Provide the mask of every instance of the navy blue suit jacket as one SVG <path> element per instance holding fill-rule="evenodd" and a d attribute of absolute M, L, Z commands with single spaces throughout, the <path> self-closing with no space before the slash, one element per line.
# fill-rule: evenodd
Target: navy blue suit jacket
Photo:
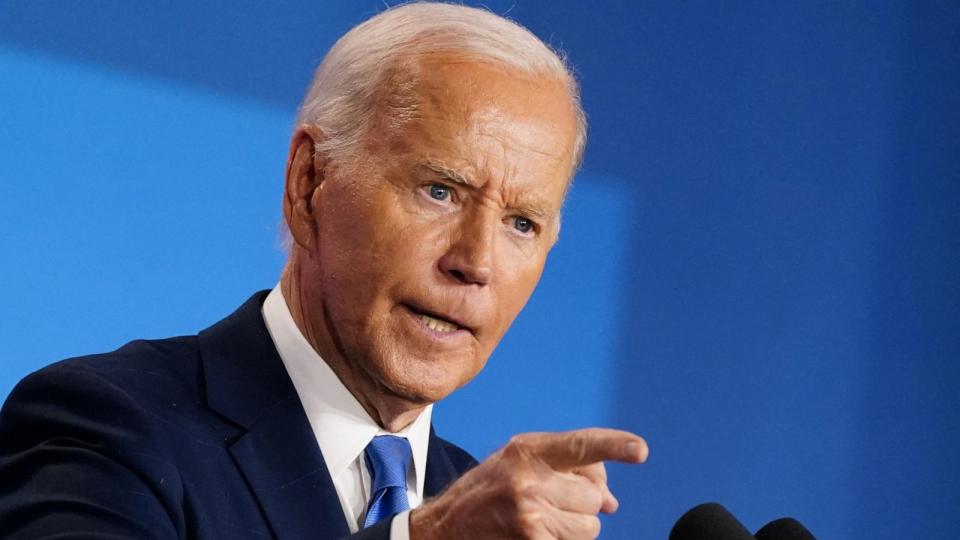
<path fill-rule="evenodd" d="M 4 538 L 163 538 L 276 538 L 281 540 L 339 538 L 350 534 L 335 489 L 300 402 L 264 324 L 260 309 L 267 292 L 262 290 L 224 320 L 194 336 L 129 343 L 115 352 L 62 361 L 26 377 L 11 393 L 0 413 L 0 535 Z M 424 496 L 434 496 L 476 462 L 466 452 L 436 436 L 431 429 Z M 355 538 L 389 538 L 388 520 L 357 534 Z"/>

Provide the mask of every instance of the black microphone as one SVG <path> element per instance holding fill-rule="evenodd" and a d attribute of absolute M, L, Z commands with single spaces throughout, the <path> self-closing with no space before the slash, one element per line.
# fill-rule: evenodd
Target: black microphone
<path fill-rule="evenodd" d="M 769 523 L 756 532 L 755 536 L 757 540 L 816 540 L 812 533 L 796 520 L 792 518 L 780 518 Z"/>
<path fill-rule="evenodd" d="M 717 503 L 704 503 L 693 508 L 683 515 L 673 527 L 669 536 L 669 540 L 754 540 L 754 536 L 732 515 L 721 505 Z"/>

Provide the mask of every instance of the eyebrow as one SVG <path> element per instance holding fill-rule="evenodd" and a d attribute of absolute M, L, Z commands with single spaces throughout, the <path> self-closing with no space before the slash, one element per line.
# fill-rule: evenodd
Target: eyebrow
<path fill-rule="evenodd" d="M 555 212 L 548 210 L 546 206 L 534 200 L 529 200 L 516 205 L 510 205 L 508 208 L 513 211 L 517 211 L 532 218 L 535 218 L 545 222 L 555 217 Z M 465 176 L 439 163 L 430 161 L 423 164 L 424 167 L 453 182 L 467 186 L 475 189 L 479 187 L 472 182 Z"/>
<path fill-rule="evenodd" d="M 511 206 L 510 208 L 518 211 L 526 216 L 540 220 L 542 222 L 546 222 L 552 219 L 555 215 L 555 213 L 548 210 L 535 201 L 528 201 L 517 206 Z"/>
<path fill-rule="evenodd" d="M 475 184 L 470 181 L 463 175 L 454 170 L 435 162 L 426 162 L 423 166 L 429 169 L 445 178 L 457 183 L 472 187 L 476 187 Z"/>

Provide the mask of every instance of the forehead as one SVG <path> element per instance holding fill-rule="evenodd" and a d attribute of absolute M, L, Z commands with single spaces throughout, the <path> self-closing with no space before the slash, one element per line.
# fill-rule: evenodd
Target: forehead
<path fill-rule="evenodd" d="M 575 110 L 565 81 L 552 76 L 525 75 L 508 68 L 481 62 L 443 57 L 416 59 L 403 70 L 402 80 L 393 79 L 393 96 L 381 101 L 381 116 L 394 117 L 394 121 L 377 122 L 380 126 L 394 128 L 378 134 L 392 140 L 391 150 L 406 150 L 426 160 L 438 161 L 469 176 L 508 175 L 524 178 L 539 177 L 560 178 L 564 186 L 571 175 L 576 124 Z"/>
<path fill-rule="evenodd" d="M 480 136 L 485 133 L 470 133 L 469 129 L 510 131 L 510 135 L 537 153 L 548 154 L 561 158 L 570 152 L 573 142 L 566 137 L 575 127 L 572 103 L 564 82 L 552 76 L 528 75 L 501 66 L 473 61 L 452 61 L 440 59 L 426 59 L 418 63 L 415 91 L 421 116 L 426 121 L 446 120 L 456 123 L 466 134 Z"/>

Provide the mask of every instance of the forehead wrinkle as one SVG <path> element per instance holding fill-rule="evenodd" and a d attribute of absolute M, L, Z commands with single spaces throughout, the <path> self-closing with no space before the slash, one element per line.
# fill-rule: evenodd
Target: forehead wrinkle
<path fill-rule="evenodd" d="M 495 102 L 489 102 L 482 109 L 475 111 L 471 114 L 477 137 L 495 139 L 506 150 L 515 153 L 520 150 L 544 157 L 559 163 L 565 161 L 572 153 L 572 149 L 563 144 L 557 144 L 556 126 L 527 115 L 505 108 Z M 520 108 L 524 110 L 536 110 L 536 103 Z M 552 149 L 558 149 L 560 153 L 555 153 Z"/>
<path fill-rule="evenodd" d="M 426 158 L 421 166 L 451 181 L 471 188 L 484 200 L 506 210 L 549 223 L 559 215 L 559 209 L 553 209 L 551 204 L 535 195 L 524 194 L 519 161 L 536 150 L 524 144 L 521 152 L 516 149 L 517 144 L 513 147 L 501 137 L 495 134 L 499 130 L 487 128 L 488 124 L 482 124 L 471 130 L 478 136 L 493 141 L 493 147 L 465 161 L 474 163 L 465 167 L 456 167 L 436 155 Z M 563 158 L 540 152 L 540 154 L 562 163 Z"/>
<path fill-rule="evenodd" d="M 551 209 L 552 205 L 534 195 L 524 195 L 519 164 L 516 161 L 516 153 L 498 138 L 493 137 L 497 142 L 502 155 L 497 159 L 489 152 L 482 153 L 482 160 L 477 164 L 476 171 L 480 178 L 473 179 L 435 162 L 439 173 L 458 181 L 454 176 L 460 176 L 464 183 L 478 190 L 484 199 L 510 211 L 514 211 L 529 217 L 547 221 L 551 220 L 559 213 Z M 485 176 L 489 181 L 499 171 L 497 181 L 491 182 L 482 180 Z M 499 162 L 499 167 L 492 166 Z"/>
<path fill-rule="evenodd" d="M 557 213 L 550 209 L 551 205 L 536 195 L 525 191 L 523 187 L 524 182 L 520 175 L 517 164 L 511 164 L 504 167 L 500 181 L 490 190 L 496 192 L 499 197 L 499 203 L 505 210 L 518 213 L 528 217 L 546 221 L 552 220 Z M 489 198 L 493 198 L 492 194 Z"/>
<path fill-rule="evenodd" d="M 479 199 L 505 210 L 546 221 L 559 221 L 560 209 L 552 194 L 535 192 L 525 188 L 536 179 L 524 177 L 528 174 L 545 172 L 559 182 L 568 183 L 572 165 L 572 149 L 562 142 L 551 117 L 544 118 L 536 113 L 540 104 L 540 92 L 515 103 L 502 104 L 497 89 L 506 90 L 498 79 L 493 86 L 481 84 L 480 79 L 469 74 L 458 77 L 456 86 L 451 87 L 449 81 L 428 76 L 431 70 L 424 70 L 424 63 L 419 63 L 421 78 L 417 81 L 418 117 L 411 127 L 417 131 L 417 137 L 430 148 L 422 158 L 421 166 L 452 182 L 469 187 Z M 552 90 L 552 85 L 533 80 L 545 91 Z M 442 124 L 444 130 L 429 129 L 430 122 Z M 508 73 L 503 84 L 508 85 L 516 77 Z"/>
<path fill-rule="evenodd" d="M 496 114 L 496 110 L 487 110 L 480 113 L 485 121 L 479 122 L 474 131 L 477 137 L 492 141 L 499 150 L 503 170 L 501 184 L 507 187 L 509 179 L 522 177 L 519 171 L 524 160 L 536 156 L 549 162 L 563 174 L 568 186 L 571 179 L 571 153 L 564 147 L 559 155 L 535 145 L 528 140 L 525 144 L 523 134 L 514 134 L 509 130 L 498 127 L 508 123 L 513 127 L 524 126 L 525 133 L 538 132 L 540 126 L 531 126 L 523 122 L 514 122 L 505 119 Z M 531 214 L 535 213 L 549 219 L 559 212 L 550 211 L 550 205 L 535 201 L 521 205 L 530 209 Z M 485 165 L 493 159 L 488 151 L 484 164 L 484 170 L 493 170 Z M 530 140 L 536 137 L 525 137 Z"/>
<path fill-rule="evenodd" d="M 521 176 L 519 162 L 524 156 L 523 152 L 517 152 L 517 147 L 521 146 L 526 150 L 561 161 L 563 160 L 551 155 L 547 152 L 539 152 L 529 146 L 516 143 L 512 146 L 500 138 L 491 134 L 487 136 L 497 141 L 502 153 L 501 159 L 502 167 L 502 174 L 499 184 L 500 197 L 503 202 L 502 206 L 509 211 L 515 211 L 528 217 L 537 218 L 543 221 L 553 220 L 557 213 L 551 209 L 551 205 L 537 196 L 525 193 Z M 489 170 L 485 162 L 484 170 Z"/>

